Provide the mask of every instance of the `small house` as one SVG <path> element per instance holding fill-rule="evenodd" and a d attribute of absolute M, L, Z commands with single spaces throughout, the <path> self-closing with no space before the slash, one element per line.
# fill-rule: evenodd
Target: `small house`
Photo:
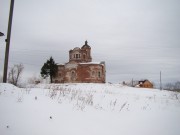
<path fill-rule="evenodd" d="M 153 84 L 148 80 L 141 80 L 143 81 L 139 81 L 137 87 L 146 88 L 153 88 Z"/>

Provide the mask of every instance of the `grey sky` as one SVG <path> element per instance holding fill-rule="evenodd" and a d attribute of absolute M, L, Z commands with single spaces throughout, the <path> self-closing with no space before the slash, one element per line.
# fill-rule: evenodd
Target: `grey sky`
<path fill-rule="evenodd" d="M 164 83 L 180 80 L 180 24 L 180 0 L 60 0 L 15 0 L 13 21 L 11 39 L 9 66 L 22 62 L 25 65 L 24 76 L 28 77 L 39 73 L 42 64 L 52 55 L 57 63 L 63 63 L 68 61 L 68 51 L 76 47 L 81 47 L 84 43 L 87 39 L 92 49 L 92 53 L 93 61 L 105 61 L 107 68 L 107 82 L 121 82 L 124 80 L 138 79 L 147 78 L 154 82 L 159 83 L 159 71 L 161 70 Z M 0 0 L 0 31 L 6 35 L 10 0 Z M 3 66 L 5 45 L 4 41 L 5 37 L 0 37 L 0 73 L 2 76 L 3 70 Z"/>

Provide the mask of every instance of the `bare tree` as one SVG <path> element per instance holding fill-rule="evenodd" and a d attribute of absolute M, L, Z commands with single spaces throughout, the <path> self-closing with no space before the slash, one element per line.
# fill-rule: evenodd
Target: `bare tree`
<path fill-rule="evenodd" d="M 33 76 L 28 78 L 27 83 L 30 84 L 36 84 L 41 82 L 41 77 L 39 76 L 33 75 Z"/>
<path fill-rule="evenodd" d="M 21 75 L 24 68 L 23 64 L 17 64 L 12 67 L 10 69 L 8 76 L 8 82 L 15 85 L 16 86 L 17 86 Z"/>
<path fill-rule="evenodd" d="M 180 91 L 180 81 L 178 81 L 174 84 L 176 85 L 174 86 L 176 91 Z"/>
<path fill-rule="evenodd" d="M 168 83 L 165 85 L 165 89 L 168 90 L 175 91 L 179 91 L 180 93 L 180 81 L 178 81 L 174 83 Z"/>
<path fill-rule="evenodd" d="M 168 84 L 165 84 L 165 88 L 163 89 L 170 90 L 174 90 L 174 84 L 170 83 L 166 83 Z"/>

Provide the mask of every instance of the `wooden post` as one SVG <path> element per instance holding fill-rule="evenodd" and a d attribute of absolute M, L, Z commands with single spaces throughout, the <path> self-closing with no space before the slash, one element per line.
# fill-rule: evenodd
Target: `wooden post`
<path fill-rule="evenodd" d="M 160 72 L 160 90 L 162 90 L 162 86 L 161 77 L 161 70 Z"/>
<path fill-rule="evenodd" d="M 4 63 L 4 67 L 3 82 L 6 83 L 7 81 L 7 76 L 8 64 L 9 54 L 10 42 L 11 32 L 12 22 L 13 14 L 14 0 L 11 0 L 10 9 L 9 16 L 8 29 L 7 34 L 6 45 L 5 56 Z"/>

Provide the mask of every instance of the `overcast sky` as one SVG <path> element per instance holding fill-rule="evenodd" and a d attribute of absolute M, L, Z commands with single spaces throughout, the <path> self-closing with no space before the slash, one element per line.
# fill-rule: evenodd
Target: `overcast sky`
<path fill-rule="evenodd" d="M 119 82 L 131 80 L 148 79 L 158 85 L 159 81 L 159 72 L 162 71 L 162 79 L 163 83 L 169 82 L 180 81 L 180 0 L 15 0 L 10 49 L 9 66 L 10 67 L 14 64 L 23 63 L 25 67 L 23 74 L 24 78 L 30 77 L 34 75 L 38 75 L 43 64 L 51 55 L 55 60 L 55 62 L 60 63 L 68 62 L 68 51 L 76 47 L 81 47 L 87 39 L 91 48 L 93 61 L 106 61 L 107 77 L 107 82 Z M 7 30 L 10 2 L 10 0 L 0 0 L 0 31 L 7 35 Z M 0 38 L 0 73 L 2 76 L 3 72 L 5 41 L 6 36 Z"/>

